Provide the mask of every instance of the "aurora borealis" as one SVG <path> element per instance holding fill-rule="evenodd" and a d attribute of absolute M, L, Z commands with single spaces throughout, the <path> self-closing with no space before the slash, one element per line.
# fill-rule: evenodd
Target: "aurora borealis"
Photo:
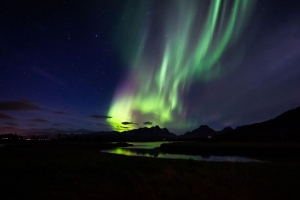
<path fill-rule="evenodd" d="M 129 15 L 124 17 L 130 20 L 134 17 L 142 20 L 136 23 L 140 23 L 144 20 L 145 24 L 138 29 L 133 31 L 137 31 L 133 42 L 136 46 L 131 47 L 134 52 L 131 57 L 127 57 L 129 69 L 128 75 L 124 79 L 117 91 L 113 102 L 108 114 L 110 116 L 119 116 L 116 118 L 111 118 L 107 120 L 116 130 L 120 131 L 129 129 L 116 126 L 121 119 L 137 123 L 142 123 L 146 121 L 150 121 L 163 127 L 190 128 L 191 121 L 187 120 L 187 105 L 184 104 L 182 99 L 185 94 L 189 92 L 189 86 L 195 82 L 208 82 L 221 76 L 227 69 L 219 62 L 222 58 L 223 54 L 227 47 L 237 41 L 240 34 L 247 22 L 255 2 L 256 1 L 228 1 L 217 0 L 208 2 L 202 1 L 167 1 L 167 11 L 163 10 L 164 14 L 157 14 L 161 17 L 153 18 L 146 7 L 152 5 L 138 5 L 136 9 L 142 8 L 145 10 L 137 13 L 141 16 L 130 16 L 133 12 L 128 11 Z M 129 8 L 133 9 L 135 5 L 130 5 Z M 138 128 L 136 124 L 133 128 Z M 159 27 L 158 22 L 162 23 Z"/>
<path fill-rule="evenodd" d="M 46 1 L 30 0 L 26 1 L 6 0 L 0 2 L 0 22 L 1 26 L 0 39 L 0 133 L 13 133 L 43 135 L 56 135 L 60 133 L 85 133 L 105 131 L 121 131 L 159 125 L 178 135 L 197 128 L 201 125 L 207 125 L 215 130 L 220 130 L 227 126 L 235 127 L 267 120 L 300 105 L 300 65 L 300 1 L 294 0 L 169 0 L 71 1 Z"/>

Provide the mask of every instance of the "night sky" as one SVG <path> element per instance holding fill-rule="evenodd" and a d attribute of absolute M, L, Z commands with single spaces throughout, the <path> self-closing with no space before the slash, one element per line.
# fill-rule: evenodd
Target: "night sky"
<path fill-rule="evenodd" d="M 0 133 L 38 134 L 81 133 L 96 131 L 122 131 L 142 127 L 160 126 L 165 127 L 175 134 L 181 134 L 205 124 L 216 130 L 220 130 L 226 126 L 234 127 L 267 120 L 276 116 L 287 110 L 300 106 L 300 1 L 296 0 L 235 0 L 224 1 L 218 0 L 188 0 L 115 1 L 109 0 L 66 1 L 2 0 L 0 6 Z"/>

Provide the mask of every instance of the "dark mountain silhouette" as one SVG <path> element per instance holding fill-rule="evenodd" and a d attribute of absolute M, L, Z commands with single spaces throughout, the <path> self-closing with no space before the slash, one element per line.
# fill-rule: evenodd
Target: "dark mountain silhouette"
<path fill-rule="evenodd" d="M 218 132 L 220 133 L 224 133 L 234 130 L 233 128 L 229 126 L 230 127 L 226 127 L 220 131 Z"/>
<path fill-rule="evenodd" d="M 293 141 L 300 140 L 300 107 L 296 108 L 288 111 L 272 119 L 259 123 L 248 125 L 238 127 L 234 130 L 219 134 L 213 138 L 217 140 L 240 141 Z"/>
<path fill-rule="evenodd" d="M 126 137 L 128 137 L 132 139 L 137 139 L 137 140 L 141 139 L 158 140 L 162 140 L 166 139 L 167 140 L 176 139 L 177 137 L 178 136 L 174 134 L 169 132 L 167 128 L 160 128 L 159 126 L 155 126 L 155 127 L 148 128 L 146 127 L 132 130 L 120 133 L 122 135 Z"/>
<path fill-rule="evenodd" d="M 174 134 L 169 132 L 167 128 L 161 128 L 158 126 L 154 126 L 156 127 L 146 128 L 148 127 L 136 129 L 123 132 L 112 131 L 108 132 L 103 131 L 99 132 L 92 132 L 84 134 L 73 134 L 75 135 L 67 134 L 60 134 L 59 138 L 57 139 L 66 140 L 88 140 L 109 141 L 149 141 L 170 140 L 176 140 L 178 136 Z"/>
<path fill-rule="evenodd" d="M 169 132 L 167 128 L 161 128 L 157 126 L 149 128 L 146 127 L 122 132 L 113 131 L 109 132 L 93 132 L 77 135 L 79 134 L 61 134 L 60 139 L 88 140 L 111 141 L 147 141 L 170 140 L 184 140 L 207 141 L 272 141 L 300 141 L 300 107 L 288 111 L 272 119 L 259 123 L 237 127 L 235 130 L 230 127 L 226 127 L 220 131 L 215 131 L 206 125 L 202 125 L 198 128 L 190 132 L 185 133 L 184 135 L 178 136 Z"/>
<path fill-rule="evenodd" d="M 199 138 L 204 138 L 211 137 L 217 134 L 218 133 L 206 125 L 201 125 L 200 127 L 196 129 L 191 132 L 187 132 L 183 135 L 179 137 L 182 139 Z"/>

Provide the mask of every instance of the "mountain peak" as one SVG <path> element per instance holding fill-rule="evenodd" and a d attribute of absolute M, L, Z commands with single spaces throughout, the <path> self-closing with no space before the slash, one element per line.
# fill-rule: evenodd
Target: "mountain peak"
<path fill-rule="evenodd" d="M 212 129 L 207 125 L 199 125 L 201 126 L 197 129 Z"/>
<path fill-rule="evenodd" d="M 230 131 L 234 130 L 233 129 L 233 128 L 229 126 L 224 128 L 221 130 L 222 133 Z"/>
<path fill-rule="evenodd" d="M 194 137 L 205 137 L 212 136 L 216 134 L 216 132 L 208 126 L 206 125 L 201 125 L 200 127 L 196 129 L 191 132 L 188 132 L 183 135 L 183 137 L 191 138 Z"/>
<path fill-rule="evenodd" d="M 223 140 L 236 141 L 300 141 L 300 127 L 299 123 L 300 119 L 300 107 L 298 107 L 285 112 L 278 116 L 272 119 L 263 122 L 247 125 L 237 127 L 236 129 L 227 133 L 223 132 L 224 133 L 217 135 L 217 139 Z"/>

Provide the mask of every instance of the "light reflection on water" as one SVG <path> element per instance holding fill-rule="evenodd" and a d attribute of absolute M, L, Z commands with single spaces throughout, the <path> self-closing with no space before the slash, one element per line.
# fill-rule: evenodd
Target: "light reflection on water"
<path fill-rule="evenodd" d="M 200 161 L 217 162 L 264 162 L 259 160 L 255 159 L 238 156 L 210 156 L 192 155 L 176 154 L 172 154 L 164 153 L 160 152 L 160 144 L 165 143 L 167 142 L 148 142 L 146 143 L 129 143 L 135 145 L 128 147 L 111 149 L 107 150 L 102 150 L 101 152 L 107 153 L 124 155 L 129 156 L 137 156 L 150 157 L 159 158 L 180 159 L 188 159 Z"/>
<path fill-rule="evenodd" d="M 168 142 L 131 142 L 129 143 L 134 145 L 132 146 L 126 147 L 124 148 L 131 149 L 151 149 L 156 148 L 161 146 L 159 145 L 166 143 L 170 143 Z"/>

